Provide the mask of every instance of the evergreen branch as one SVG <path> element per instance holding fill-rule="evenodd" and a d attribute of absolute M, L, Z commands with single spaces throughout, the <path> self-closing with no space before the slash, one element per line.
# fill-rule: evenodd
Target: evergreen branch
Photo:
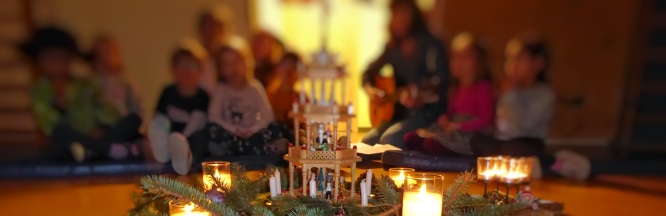
<path fill-rule="evenodd" d="M 298 208 L 304 206 L 309 209 L 320 209 L 325 213 L 322 215 L 332 215 L 334 212 L 330 202 L 324 199 L 318 198 L 314 198 L 307 196 L 294 197 L 290 196 L 280 196 L 273 199 L 275 207 L 274 212 L 278 215 L 288 215 L 294 212 Z"/>
<path fill-rule="evenodd" d="M 485 201 L 485 204 L 467 205 L 452 209 L 449 211 L 449 215 L 454 216 L 500 216 L 509 215 L 512 213 L 525 208 L 527 206 L 523 203 L 497 204 L 492 203 L 488 200 L 481 198 L 475 199 L 478 202 Z"/>
<path fill-rule="evenodd" d="M 191 175 L 190 180 L 193 184 L 192 186 L 197 189 L 201 191 L 205 191 L 205 186 L 203 183 L 203 175 L 201 174 L 193 174 L 195 175 Z M 213 186 L 219 186 L 217 181 L 216 183 L 214 177 L 210 179 L 214 179 L 215 185 Z"/>
<path fill-rule="evenodd" d="M 275 216 L 273 212 L 267 208 L 262 206 L 254 206 L 252 210 L 252 215 L 255 216 Z"/>
<path fill-rule="evenodd" d="M 324 211 L 322 209 L 318 208 L 307 208 L 307 206 L 305 205 L 301 205 L 297 207 L 290 213 L 289 212 L 289 216 L 320 216 L 325 215 Z"/>
<path fill-rule="evenodd" d="M 393 204 L 397 204 L 401 202 L 402 200 L 402 194 L 398 192 L 397 191 L 395 187 L 392 179 L 387 176 L 383 175 L 378 179 L 377 184 L 377 189 L 378 193 L 382 195 L 382 198 L 379 200 L 383 203 Z"/>
<path fill-rule="evenodd" d="M 235 216 L 240 214 L 220 203 L 215 203 L 208 199 L 204 193 L 191 186 L 185 184 L 171 179 L 159 176 L 148 176 L 141 179 L 141 187 L 149 193 L 153 194 L 157 197 L 164 197 L 172 201 L 184 201 L 187 203 L 193 203 L 200 208 L 210 213 L 215 216 Z"/>
<path fill-rule="evenodd" d="M 389 216 L 395 214 L 395 215 L 399 215 L 398 211 L 399 212 L 401 210 L 402 204 L 396 204 L 398 205 L 393 205 L 391 208 L 384 212 L 380 214 L 377 214 L 377 216 Z"/>
<path fill-rule="evenodd" d="M 444 194 L 444 206 L 448 209 L 450 209 L 456 205 L 460 203 L 461 200 L 459 195 L 466 192 L 468 188 L 474 181 L 474 175 L 469 172 L 465 172 L 458 177 L 447 189 Z"/>

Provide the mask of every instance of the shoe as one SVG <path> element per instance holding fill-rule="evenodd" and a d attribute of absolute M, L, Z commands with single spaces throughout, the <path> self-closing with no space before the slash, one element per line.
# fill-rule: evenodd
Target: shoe
<path fill-rule="evenodd" d="M 566 150 L 562 150 L 555 153 L 556 161 L 551 167 L 552 170 L 561 175 L 565 177 L 570 179 L 581 180 L 585 180 L 589 178 L 591 171 L 591 164 L 588 158 L 578 153 Z"/>
<path fill-rule="evenodd" d="M 169 150 L 171 154 L 171 163 L 173 168 L 178 174 L 183 175 L 187 175 L 191 167 L 192 161 L 192 156 L 188 141 L 182 134 L 178 133 L 171 133 L 168 137 Z"/>
<path fill-rule="evenodd" d="M 75 142 L 70 145 L 70 150 L 71 154 L 76 162 L 81 163 L 85 161 L 86 157 L 86 150 L 84 146 L 80 143 L 79 142 Z"/>
<path fill-rule="evenodd" d="M 147 133 L 148 137 L 148 141 L 152 150 L 153 156 L 157 162 L 164 163 L 169 162 L 170 156 L 168 145 L 168 138 L 170 129 L 170 123 L 167 117 L 160 115 L 156 115 L 153 120 L 149 125 Z"/>

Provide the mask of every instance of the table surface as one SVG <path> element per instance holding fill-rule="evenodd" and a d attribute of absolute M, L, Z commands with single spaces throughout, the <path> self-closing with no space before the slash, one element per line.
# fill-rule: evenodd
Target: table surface
<path fill-rule="evenodd" d="M 70 216 L 87 215 L 113 216 L 126 215 L 126 210 L 132 207 L 130 195 L 132 191 L 138 191 L 136 183 L 141 176 L 127 176 L 125 177 L 92 177 L 44 180 L 0 181 L 0 215 L 66 215 Z M 585 182 L 576 182 L 563 179 L 549 179 L 533 180 L 531 186 L 533 193 L 540 198 L 561 202 L 565 204 L 565 213 L 569 215 L 663 215 L 666 205 L 666 177 L 658 177 L 600 176 L 596 180 Z M 470 188 L 471 193 L 483 193 L 483 184 L 477 183 Z M 447 184 L 455 179 L 458 173 L 442 173 L 445 177 Z M 373 169 L 374 175 L 386 175 L 387 171 L 380 169 Z M 365 172 L 359 169 L 357 173 Z M 175 177 L 185 179 L 188 177 Z"/>

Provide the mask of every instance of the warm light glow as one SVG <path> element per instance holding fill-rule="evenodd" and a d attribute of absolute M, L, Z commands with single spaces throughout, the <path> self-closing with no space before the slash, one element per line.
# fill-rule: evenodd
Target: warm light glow
<path fill-rule="evenodd" d="M 210 215 L 209 213 L 197 208 L 195 204 L 190 202 L 190 203 L 183 205 L 174 204 L 170 203 L 170 210 L 169 215 L 172 216 L 206 216 Z"/>
<path fill-rule="evenodd" d="M 221 183 L 226 184 L 231 184 L 231 176 L 229 172 L 229 166 L 228 162 L 205 162 L 202 164 L 203 168 L 203 174 L 202 179 L 205 189 L 208 190 L 212 189 L 215 184 L 215 180 L 217 180 Z"/>
<path fill-rule="evenodd" d="M 301 1 L 306 3 L 300 1 L 268 0 L 256 0 L 256 6 L 257 24 L 259 29 L 267 30 L 277 35 L 291 50 L 299 53 L 308 62 L 311 53 L 320 49 L 322 44 L 321 38 L 322 27 L 327 27 L 327 48 L 332 52 L 340 55 L 340 63 L 344 63 L 349 76 L 345 91 L 347 100 L 353 103 L 357 116 L 361 116 L 353 124 L 352 128 L 363 127 L 370 128 L 369 113 L 369 99 L 360 86 L 362 72 L 381 54 L 389 37 L 387 28 L 390 16 L 389 1 L 374 1 L 369 4 L 359 4 L 359 1 L 339 1 L 329 0 L 330 10 L 329 25 L 322 25 L 322 18 L 321 1 Z M 309 83 L 301 87 L 299 82 L 295 88 L 300 89 L 310 89 Z M 431 0 L 425 0 L 426 7 Z"/>
<path fill-rule="evenodd" d="M 405 181 L 407 173 L 408 174 L 414 172 L 414 169 L 408 168 L 392 168 L 390 169 L 389 170 L 389 177 L 393 180 L 397 187 L 402 188 Z M 409 179 L 408 185 L 409 184 L 413 184 L 416 182 L 412 179 Z"/>
<path fill-rule="evenodd" d="M 503 175 L 504 178 L 511 179 L 518 179 L 527 177 L 527 174 L 520 172 L 510 172 Z"/>
<path fill-rule="evenodd" d="M 496 176 L 496 171 L 494 170 L 487 170 L 479 174 L 480 175 L 487 178 L 491 178 L 495 176 Z"/>
<path fill-rule="evenodd" d="M 188 203 L 190 204 L 186 204 L 183 209 L 184 210 L 186 215 L 190 215 L 192 213 L 192 209 L 193 211 L 195 207 L 194 203 Z"/>
<path fill-rule="evenodd" d="M 402 187 L 402 186 L 404 183 L 405 178 L 404 171 L 400 171 L 400 174 L 392 179 L 394 180 L 394 181 L 397 187 Z"/>
<path fill-rule="evenodd" d="M 403 199 L 403 215 L 435 216 L 441 216 L 442 205 L 443 197 L 441 193 L 435 193 L 426 191 L 426 185 L 422 184 L 419 190 L 410 192 L 405 192 Z"/>

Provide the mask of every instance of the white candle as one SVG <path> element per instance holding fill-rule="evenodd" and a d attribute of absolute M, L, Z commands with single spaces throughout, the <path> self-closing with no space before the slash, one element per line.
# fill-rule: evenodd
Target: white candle
<path fill-rule="evenodd" d="M 206 190 L 208 190 L 212 189 L 215 184 L 213 178 L 218 179 L 219 179 L 220 183 L 226 184 L 230 184 L 231 182 L 231 175 L 226 173 L 219 173 L 218 169 L 217 171 L 216 169 L 215 172 L 213 176 L 208 175 L 204 175 L 203 178 L 203 182 Z"/>
<path fill-rule="evenodd" d="M 425 184 L 421 186 L 420 191 L 405 192 L 403 199 L 403 210 L 402 215 L 409 216 L 413 215 L 424 216 L 441 216 L 442 209 L 442 205 L 443 197 L 441 193 L 435 193 L 426 191 L 426 186 Z"/>
<path fill-rule="evenodd" d="M 277 196 L 277 188 L 275 187 L 276 183 L 275 185 L 275 179 L 276 181 L 275 177 L 271 176 L 269 179 L 269 185 L 271 198 L 272 196 L 273 198 Z"/>
<path fill-rule="evenodd" d="M 279 195 L 281 194 L 281 182 L 280 173 L 276 168 L 275 174 L 274 172 L 275 182 L 276 194 Z"/>
<path fill-rule="evenodd" d="M 366 180 L 362 180 L 360 184 L 361 194 L 361 206 L 367 206 L 368 204 L 368 199 L 369 193 Z"/>
<path fill-rule="evenodd" d="M 371 189 L 372 179 L 373 173 L 372 175 L 372 171 L 370 168 L 367 172 L 366 177 L 366 184 L 368 196 L 371 194 Z"/>
<path fill-rule="evenodd" d="M 316 195 L 316 185 L 315 180 L 313 175 L 313 178 L 310 179 L 308 189 L 309 189 L 309 193 L 310 197 L 314 198 Z"/>

